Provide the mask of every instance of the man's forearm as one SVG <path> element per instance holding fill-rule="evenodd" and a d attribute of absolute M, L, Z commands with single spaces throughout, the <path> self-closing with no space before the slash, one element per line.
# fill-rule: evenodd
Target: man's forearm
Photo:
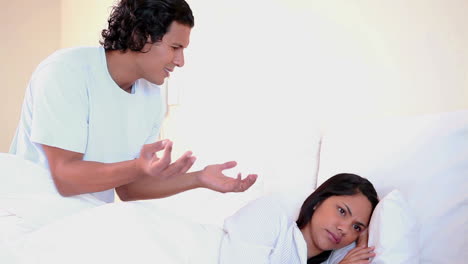
<path fill-rule="evenodd" d="M 124 185 L 136 180 L 141 176 L 141 172 L 137 169 L 135 160 L 126 161 L 114 163 L 104 163 L 79 160 L 72 161 L 58 164 L 53 168 L 51 170 L 53 178 L 59 192 L 64 196 L 79 195 L 79 194 L 97 192 L 115 188 L 117 186 Z"/>
<path fill-rule="evenodd" d="M 121 200 L 125 201 L 138 200 L 162 198 L 170 196 L 178 193 L 197 188 L 202 187 L 198 179 L 198 177 L 201 171 L 195 171 L 197 172 L 183 173 L 164 179 L 159 179 L 155 177 L 147 176 L 131 183 L 117 187 L 116 190 Z"/>

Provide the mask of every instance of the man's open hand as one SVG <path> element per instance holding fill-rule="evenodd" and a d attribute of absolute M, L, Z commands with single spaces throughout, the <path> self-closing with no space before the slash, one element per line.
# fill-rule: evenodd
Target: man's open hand
<path fill-rule="evenodd" d="M 199 180 L 202 187 L 223 193 L 230 192 L 242 192 L 250 188 L 255 182 L 257 178 L 257 174 L 249 174 L 246 178 L 242 179 L 240 172 L 237 176 L 237 178 L 230 177 L 223 174 L 223 170 L 234 168 L 238 164 L 234 161 L 230 161 L 222 164 L 210 165 L 204 168 L 201 172 L 199 176 Z"/>

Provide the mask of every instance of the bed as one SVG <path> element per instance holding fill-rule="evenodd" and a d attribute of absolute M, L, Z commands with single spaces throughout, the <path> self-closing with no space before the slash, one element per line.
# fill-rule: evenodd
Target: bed
<path fill-rule="evenodd" d="M 376 246 L 377 257 L 371 263 L 465 263 L 468 258 L 468 149 L 468 110 L 433 114 L 344 123 L 339 124 L 322 133 L 317 130 L 309 135 L 305 145 L 298 145 L 299 154 L 293 162 L 298 164 L 291 178 L 285 178 L 289 169 L 281 167 L 276 157 L 268 156 L 256 163 L 260 175 L 264 175 L 251 190 L 241 194 L 227 194 L 223 195 L 202 190 L 196 190 L 166 199 L 127 203 L 104 204 L 85 195 L 63 199 L 58 196 L 52 183 L 41 180 L 47 178 L 47 173 L 35 165 L 8 154 L 0 154 L 0 170 L 5 183 L 0 188 L 0 230 L 3 238 L 0 242 L 0 263 L 96 263 L 100 261 L 107 263 L 217 263 L 217 250 L 222 233 L 223 220 L 248 202 L 261 196 L 273 193 L 279 193 L 290 206 L 292 217 L 297 213 L 302 201 L 316 186 L 335 174 L 341 172 L 356 173 L 371 180 L 375 185 L 381 200 L 371 219 L 369 243 Z M 82 235 L 103 232 L 109 239 L 102 241 Z M 60 231 L 74 224 L 87 228 L 74 230 L 66 236 Z M 21 222 L 9 222 L 5 220 L 13 214 L 21 217 Z M 103 219 L 115 219 L 120 215 L 119 221 L 110 222 Z M 118 233 L 120 239 L 115 239 L 116 230 L 123 230 Z M 185 234 L 183 241 L 179 240 L 181 232 Z M 16 232 L 7 232 L 17 226 Z"/>

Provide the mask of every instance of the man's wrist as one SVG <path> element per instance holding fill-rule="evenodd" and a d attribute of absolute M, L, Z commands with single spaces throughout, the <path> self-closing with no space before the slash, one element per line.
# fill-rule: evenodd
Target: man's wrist
<path fill-rule="evenodd" d="M 186 173 L 187 177 L 188 175 L 190 179 L 188 180 L 192 181 L 191 186 L 192 184 L 193 188 L 204 188 L 208 187 L 206 186 L 205 185 L 201 179 L 203 174 L 203 171 L 199 170 L 201 171 L 197 171 Z"/>
<path fill-rule="evenodd" d="M 146 173 L 140 163 L 140 161 L 138 158 L 131 161 L 134 173 L 133 173 L 135 176 L 135 180 L 138 179 L 145 177 Z"/>

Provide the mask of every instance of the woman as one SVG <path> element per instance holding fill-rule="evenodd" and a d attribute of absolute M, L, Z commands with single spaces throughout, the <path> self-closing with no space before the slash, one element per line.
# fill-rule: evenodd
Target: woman
<path fill-rule="evenodd" d="M 316 189 L 304 202 L 300 210 L 299 216 L 295 222 L 287 213 L 288 207 L 281 198 L 272 196 L 259 199 L 247 205 L 225 221 L 224 229 L 226 233 L 222 241 L 220 255 L 220 263 L 269 263 L 273 264 L 294 263 L 321 263 L 326 261 L 330 263 L 341 255 L 347 255 L 338 263 L 348 264 L 370 263 L 369 258 L 374 256 L 373 249 L 366 246 L 367 230 L 372 212 L 378 202 L 378 196 L 373 186 L 368 180 L 357 175 L 344 173 L 333 176 Z M 352 250 L 353 244 L 360 237 L 360 245 Z M 344 249 L 338 253 L 337 249 Z M 337 254 L 331 257 L 332 252 Z"/>

